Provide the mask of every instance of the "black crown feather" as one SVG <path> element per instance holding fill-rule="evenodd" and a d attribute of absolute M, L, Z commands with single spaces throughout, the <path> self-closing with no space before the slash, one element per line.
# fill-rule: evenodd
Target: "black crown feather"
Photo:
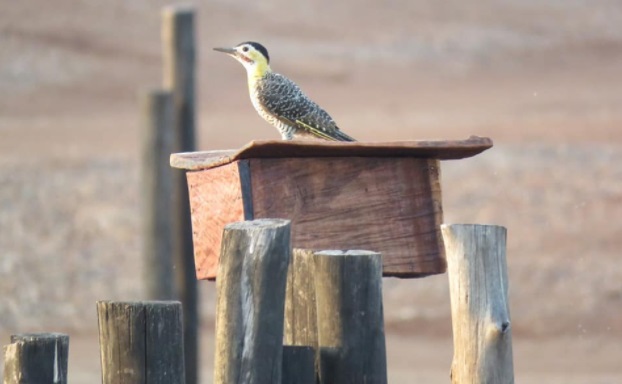
<path fill-rule="evenodd" d="M 269 56 L 267 49 L 262 45 L 256 42 L 248 41 L 246 42 L 244 42 L 237 45 L 240 45 L 247 44 L 252 46 L 264 56 L 269 64 L 270 59 Z"/>

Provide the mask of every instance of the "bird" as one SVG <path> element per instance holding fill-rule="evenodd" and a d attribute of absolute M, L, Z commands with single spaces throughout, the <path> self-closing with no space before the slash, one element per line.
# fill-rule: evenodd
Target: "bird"
<path fill-rule="evenodd" d="M 356 140 L 341 131 L 331 116 L 304 93 L 296 83 L 286 77 L 271 70 L 269 53 L 265 47 L 257 42 L 247 41 L 230 48 L 214 48 L 215 51 L 226 53 L 242 64 L 246 70 L 250 97 L 252 104 L 260 116 L 279 131 L 283 140 L 308 139 L 351 142 Z"/>

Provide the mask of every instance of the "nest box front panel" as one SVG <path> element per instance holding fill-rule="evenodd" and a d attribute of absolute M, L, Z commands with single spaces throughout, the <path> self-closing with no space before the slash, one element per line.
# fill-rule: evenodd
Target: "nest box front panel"
<path fill-rule="evenodd" d="M 337 158 L 289 158 L 273 159 L 265 158 L 249 160 L 253 218 L 284 218 L 292 220 L 292 242 L 294 247 L 310 249 L 366 249 L 383 253 L 384 276 L 417 277 L 445 272 L 446 266 L 440 227 L 442 220 L 441 189 L 439 178 L 439 161 L 434 159 L 408 158 L 341 157 Z"/>

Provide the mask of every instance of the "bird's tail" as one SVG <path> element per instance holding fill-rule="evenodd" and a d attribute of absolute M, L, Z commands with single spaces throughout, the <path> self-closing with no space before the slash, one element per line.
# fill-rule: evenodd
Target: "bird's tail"
<path fill-rule="evenodd" d="M 300 120 L 296 120 L 296 124 L 305 129 L 310 133 L 315 136 L 325 140 L 334 141 L 354 142 L 356 140 L 344 133 L 337 127 L 329 133 L 324 130 L 316 128 Z"/>
<path fill-rule="evenodd" d="M 355 139 L 348 135 L 344 133 L 338 128 L 337 128 L 334 133 L 335 139 L 337 141 L 352 142 L 356 141 Z"/>

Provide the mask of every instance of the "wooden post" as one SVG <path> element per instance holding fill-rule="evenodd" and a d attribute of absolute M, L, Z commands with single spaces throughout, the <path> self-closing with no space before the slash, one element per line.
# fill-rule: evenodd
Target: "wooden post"
<path fill-rule="evenodd" d="M 69 335 L 54 333 L 42 333 L 40 334 L 19 334 L 11 336 L 11 344 L 4 345 L 4 384 L 39 383 L 52 383 L 67 384 L 68 357 Z"/>
<path fill-rule="evenodd" d="M 451 383 L 492 383 L 505 384 L 514 383 L 510 320 L 508 298 L 508 285 L 506 259 L 506 229 L 500 226 L 455 224 L 441 226 L 447 254 L 448 274 L 450 289 L 454 347 L 454 353 L 451 371 Z"/>
<path fill-rule="evenodd" d="M 143 121 L 142 166 L 143 227 L 143 251 L 144 279 L 146 287 L 146 297 L 152 300 L 168 300 L 174 298 L 173 279 L 172 246 L 172 229 L 170 217 L 171 207 L 172 179 L 172 171 L 168 163 L 170 154 L 173 150 L 173 130 L 174 122 L 172 93 L 156 89 L 141 96 Z"/>
<path fill-rule="evenodd" d="M 316 308 L 314 251 L 305 249 L 294 249 L 292 255 L 288 269 L 285 304 L 284 333 L 284 340 L 285 348 L 283 358 L 283 383 L 290 383 L 305 382 L 305 368 L 300 364 L 307 364 L 298 359 L 304 359 L 310 349 L 312 356 L 312 369 L 314 384 L 316 379 L 316 373 L 319 366 L 318 355 L 317 313 Z M 296 370 L 301 370 L 297 375 Z"/>
<path fill-rule="evenodd" d="M 219 265 L 217 283 L 216 345 L 215 356 L 215 384 L 226 384 L 235 383 L 258 384 L 281 383 L 283 328 L 285 292 L 287 273 L 291 250 L 290 245 L 290 224 L 289 220 L 273 219 L 260 219 L 252 221 L 229 224 L 224 229 L 221 255 Z"/>
<path fill-rule="evenodd" d="M 316 384 L 315 355 L 315 350 L 313 347 L 303 346 L 293 346 L 287 345 L 283 347 L 282 370 L 282 384 Z"/>
<path fill-rule="evenodd" d="M 163 43 L 163 86 L 173 92 L 175 129 L 174 134 L 174 152 L 186 152 L 195 150 L 195 65 L 196 48 L 194 30 L 195 12 L 193 8 L 185 6 L 172 6 L 164 8 L 162 13 L 163 19 L 162 37 Z M 198 292 L 194 259 L 188 190 L 185 172 L 176 169 L 173 174 L 173 211 L 171 215 L 173 223 L 173 257 L 176 274 L 175 282 L 176 288 L 176 296 L 183 304 L 185 358 L 187 384 L 197 384 L 199 380 L 198 373 L 198 341 L 199 321 Z"/>
<path fill-rule="evenodd" d="M 315 293 L 315 277 L 314 250 L 294 249 L 288 270 L 286 293 L 285 311 L 284 342 L 287 345 L 298 346 L 310 346 L 316 349 L 318 345 L 317 326 L 316 300 Z"/>
<path fill-rule="evenodd" d="M 315 253 L 315 280 L 317 307 L 318 331 L 320 354 L 320 383 L 375 383 L 387 383 L 386 353 L 383 316 L 382 289 L 382 259 L 379 253 L 367 251 L 352 250 L 347 252 L 339 251 L 324 251 Z"/>
<path fill-rule="evenodd" d="M 185 384 L 181 306 L 180 302 L 161 302 L 157 301 L 137 302 L 119 302 L 99 301 L 97 304 L 103 384 L 131 383 L 140 384 Z"/>

